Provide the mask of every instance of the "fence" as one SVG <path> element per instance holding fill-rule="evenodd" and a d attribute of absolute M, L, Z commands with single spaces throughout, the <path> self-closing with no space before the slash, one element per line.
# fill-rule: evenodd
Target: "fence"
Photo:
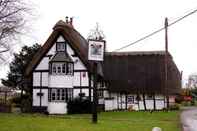
<path fill-rule="evenodd" d="M 0 91 L 0 112 L 11 112 L 11 105 L 8 101 L 8 97 L 10 96 L 11 91 Z"/>

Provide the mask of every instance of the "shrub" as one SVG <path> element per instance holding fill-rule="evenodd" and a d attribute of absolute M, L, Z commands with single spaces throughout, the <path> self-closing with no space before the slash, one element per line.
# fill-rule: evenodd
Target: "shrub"
<path fill-rule="evenodd" d="M 171 105 L 169 106 L 169 110 L 179 110 L 180 108 L 180 104 L 176 104 L 178 103 Z"/>
<path fill-rule="evenodd" d="M 181 104 L 181 101 L 182 103 L 184 99 L 183 96 L 179 95 L 180 96 L 176 96 L 175 101 L 176 103 Z"/>
<path fill-rule="evenodd" d="M 22 99 L 20 95 L 18 96 L 13 97 L 10 101 L 11 101 L 12 105 L 15 107 L 21 107 L 21 111 L 24 112 L 31 112 L 32 107 L 31 104 L 32 106 L 31 101 L 31 95 L 29 94 L 24 94 L 22 97 Z"/>
<path fill-rule="evenodd" d="M 77 113 L 81 114 L 86 113 L 91 113 L 92 105 L 91 101 L 87 100 L 89 99 L 84 99 L 76 98 L 73 100 L 68 102 L 67 108 L 68 110 L 68 112 L 66 113 L 71 114 L 79 114 Z"/>
<path fill-rule="evenodd" d="M 21 103 L 21 97 L 20 96 L 16 96 L 12 98 L 11 97 L 10 101 L 13 106 L 14 104 L 14 107 L 20 107 Z"/>
<path fill-rule="evenodd" d="M 187 101 L 183 101 L 182 104 L 184 106 L 191 106 L 191 102 Z"/>

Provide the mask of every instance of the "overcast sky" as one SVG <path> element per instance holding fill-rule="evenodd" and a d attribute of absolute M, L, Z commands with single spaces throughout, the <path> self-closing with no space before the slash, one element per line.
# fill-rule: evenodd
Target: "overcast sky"
<path fill-rule="evenodd" d="M 50 34 L 55 23 L 60 19 L 65 20 L 66 16 L 74 17 L 74 26 L 86 39 L 90 30 L 94 28 L 97 22 L 98 22 L 106 37 L 107 45 L 107 50 L 112 51 L 136 40 L 164 26 L 164 21 L 165 17 L 168 17 L 170 23 L 197 8 L 197 0 L 96 0 L 51 0 L 34 0 L 33 2 L 36 9 L 36 17 L 38 18 L 32 20 L 33 24 L 31 25 L 32 31 L 27 35 L 29 36 L 22 39 L 23 43 L 30 45 L 37 43 L 43 44 L 46 40 Z M 184 76 L 185 77 L 192 73 L 197 72 L 197 59 L 196 61 L 197 53 L 197 13 L 190 16 L 169 28 L 169 50 L 173 57 L 180 71 L 183 70 Z M 157 34 L 122 51 L 164 50 L 165 45 L 164 36 L 164 31 Z M 0 77 L 5 76 L 5 73 L 1 73 Z"/>

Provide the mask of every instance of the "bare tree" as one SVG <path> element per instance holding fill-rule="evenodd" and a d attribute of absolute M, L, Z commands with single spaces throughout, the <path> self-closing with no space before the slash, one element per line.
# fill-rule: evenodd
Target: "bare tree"
<path fill-rule="evenodd" d="M 4 63 L 7 61 L 7 57 L 8 57 L 13 54 L 12 49 L 12 47 L 16 44 L 16 40 L 18 40 L 20 35 L 22 34 L 27 18 L 31 11 L 30 10 L 29 5 L 22 0 L 0 0 L 0 64 Z M 25 1 L 27 2 L 27 0 Z"/>
<path fill-rule="evenodd" d="M 186 85 L 190 88 L 197 88 L 197 74 L 193 74 L 189 75 L 188 81 L 188 85 Z"/>
<path fill-rule="evenodd" d="M 89 34 L 88 35 L 88 39 L 102 40 L 106 39 L 105 38 L 105 36 L 103 32 L 100 28 L 99 24 L 97 22 L 96 25 L 94 29 L 91 29 Z"/>

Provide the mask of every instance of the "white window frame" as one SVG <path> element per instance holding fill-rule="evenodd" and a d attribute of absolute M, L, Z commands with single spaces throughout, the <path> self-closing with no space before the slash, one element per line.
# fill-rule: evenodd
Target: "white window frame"
<path fill-rule="evenodd" d="M 73 89 L 71 88 L 49 88 L 49 102 L 67 102 L 73 99 Z"/>
<path fill-rule="evenodd" d="M 54 75 L 74 75 L 74 64 L 71 62 L 53 62 L 51 66 L 51 74 Z"/>
<path fill-rule="evenodd" d="M 66 43 L 64 42 L 56 42 L 56 49 L 57 53 L 59 51 L 66 51 Z"/>

